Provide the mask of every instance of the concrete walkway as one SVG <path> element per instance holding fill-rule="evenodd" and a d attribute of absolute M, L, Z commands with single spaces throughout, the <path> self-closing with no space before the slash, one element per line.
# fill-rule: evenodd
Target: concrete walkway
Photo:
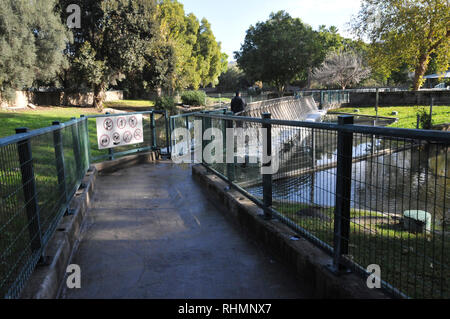
<path fill-rule="evenodd" d="M 81 266 L 82 288 L 77 290 L 64 290 L 61 298 L 162 298 L 166 299 L 221 298 L 255 299 L 274 298 L 306 298 L 309 294 L 299 286 L 288 271 L 250 241 L 226 219 L 202 193 L 202 188 L 192 179 L 190 167 L 183 168 L 167 163 L 145 164 L 98 177 L 93 205 L 89 213 L 89 223 L 86 233 L 72 262 Z"/>

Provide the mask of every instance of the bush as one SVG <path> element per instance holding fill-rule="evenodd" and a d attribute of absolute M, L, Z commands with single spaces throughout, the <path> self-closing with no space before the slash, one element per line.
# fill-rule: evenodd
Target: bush
<path fill-rule="evenodd" d="M 158 97 L 155 102 L 155 109 L 160 110 L 168 110 L 168 111 L 173 113 L 175 110 L 175 101 L 173 97 L 169 96 L 165 96 L 161 97 Z"/>
<path fill-rule="evenodd" d="M 432 129 L 433 123 L 430 113 L 424 108 L 422 108 L 417 111 L 417 114 L 419 117 L 420 128 L 425 130 L 429 130 Z"/>
<path fill-rule="evenodd" d="M 206 95 L 205 92 L 201 91 L 184 91 L 181 96 L 182 102 L 184 105 L 197 106 L 205 106 Z"/>

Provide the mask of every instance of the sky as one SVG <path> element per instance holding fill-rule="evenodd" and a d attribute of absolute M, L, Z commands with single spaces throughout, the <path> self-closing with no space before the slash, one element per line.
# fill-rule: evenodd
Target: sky
<path fill-rule="evenodd" d="M 222 42 L 222 51 L 228 54 L 230 61 L 234 60 L 233 52 L 238 51 L 244 41 L 247 29 L 258 22 L 267 20 L 271 12 L 275 12 L 280 10 L 284 10 L 289 13 L 292 17 L 299 18 L 305 23 L 311 25 L 316 31 L 319 25 L 335 26 L 339 29 L 339 33 L 346 37 L 352 37 L 348 30 L 347 23 L 351 21 L 353 15 L 358 13 L 360 6 L 360 0 L 228 0 L 224 1 L 212 0 L 179 0 L 184 6 L 186 14 L 193 12 L 200 21 L 204 16 L 209 21 L 217 41 Z"/>

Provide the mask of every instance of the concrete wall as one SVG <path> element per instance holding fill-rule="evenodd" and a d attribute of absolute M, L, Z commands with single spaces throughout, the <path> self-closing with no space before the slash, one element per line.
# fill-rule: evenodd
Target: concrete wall
<path fill-rule="evenodd" d="M 2 109 L 13 108 L 26 108 L 28 104 L 28 92 L 21 91 L 17 91 L 15 100 L 11 103 L 6 102 L 8 101 L 3 101 L 0 95 L 0 106 Z"/>
<path fill-rule="evenodd" d="M 228 184 L 210 172 L 200 164 L 192 168 L 194 178 L 203 186 L 209 197 L 222 211 L 227 219 L 234 223 L 242 231 L 247 234 L 264 249 L 272 253 L 281 261 L 295 272 L 299 281 L 314 293 L 314 298 L 339 299 L 386 299 L 390 297 L 382 291 L 377 289 L 373 290 L 368 288 L 365 279 L 354 273 L 339 276 L 335 275 L 326 267 L 333 262 L 330 256 L 285 225 L 277 221 L 267 221 L 262 218 L 263 213 L 262 209 L 241 194 L 236 190 L 227 188 Z M 291 238 L 298 238 L 294 242 Z"/>
<path fill-rule="evenodd" d="M 423 105 L 429 105 L 432 97 L 434 100 L 434 105 L 450 105 L 450 90 L 445 90 L 441 91 L 415 91 L 393 92 L 379 92 L 379 100 L 380 106 L 400 106 Z M 350 95 L 350 102 L 348 106 L 356 107 L 375 106 L 376 100 L 376 92 L 352 93 Z"/>
<path fill-rule="evenodd" d="M 94 98 L 93 93 L 76 93 L 54 92 L 38 92 L 16 91 L 16 98 L 13 103 L 9 103 L 0 99 L 0 105 L 2 109 L 13 108 L 26 108 L 29 103 L 39 106 L 79 106 L 83 107 L 92 106 Z M 105 102 L 123 100 L 123 91 L 106 91 Z"/>

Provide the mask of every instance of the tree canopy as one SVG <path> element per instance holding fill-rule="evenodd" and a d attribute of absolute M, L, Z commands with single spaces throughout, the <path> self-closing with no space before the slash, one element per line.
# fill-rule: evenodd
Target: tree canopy
<path fill-rule="evenodd" d="M 171 80 L 171 85 L 173 89 L 183 89 L 189 87 L 196 89 L 210 85 L 216 85 L 218 82 L 218 77 L 226 70 L 227 62 L 227 56 L 221 52 L 221 45 L 216 40 L 208 20 L 204 18 L 200 22 L 195 15 L 191 13 L 186 15 L 182 4 L 175 0 L 161 0 L 158 5 L 158 19 L 162 36 L 165 42 L 170 44 L 174 49 L 176 64 L 175 71 Z"/>
<path fill-rule="evenodd" d="M 293 18 L 287 13 L 283 11 L 271 14 L 268 20 L 264 22 L 258 22 L 255 26 L 251 26 L 247 31 L 244 43 L 239 51 L 234 53 L 239 66 L 252 81 L 261 81 L 269 83 L 277 87 L 279 91 L 283 91 L 286 84 L 298 80 L 306 80 L 311 69 L 321 64 L 329 47 L 336 46 L 341 41 L 335 28 L 328 30 L 323 26 L 320 32 L 314 31 L 311 26 L 305 24 L 298 18 Z"/>
<path fill-rule="evenodd" d="M 67 60 L 63 53 L 66 44 L 70 39 L 70 35 L 54 10 L 56 2 L 55 0 L 0 0 L 0 92 L 3 98 L 7 100 L 13 99 L 16 90 L 31 87 L 39 81 L 53 81 L 61 68 L 67 66 Z"/>
<path fill-rule="evenodd" d="M 433 55 L 436 69 L 440 71 L 448 70 L 450 57 L 450 11 L 448 0 L 363 0 L 360 11 L 353 23 L 353 29 L 358 36 L 367 38 L 371 41 L 370 56 L 371 65 L 379 72 L 389 77 L 393 70 L 397 71 L 405 64 L 415 73 L 413 89 L 418 90 L 424 83 L 423 77 L 427 70 L 431 58 Z"/>
<path fill-rule="evenodd" d="M 360 55 L 359 56 L 356 52 L 340 50 L 341 51 L 334 51 L 330 52 L 322 65 L 314 70 L 312 78 L 322 84 L 329 85 L 337 85 L 344 90 L 350 85 L 358 83 L 369 76 L 370 72 L 369 68 L 365 66 Z"/>

